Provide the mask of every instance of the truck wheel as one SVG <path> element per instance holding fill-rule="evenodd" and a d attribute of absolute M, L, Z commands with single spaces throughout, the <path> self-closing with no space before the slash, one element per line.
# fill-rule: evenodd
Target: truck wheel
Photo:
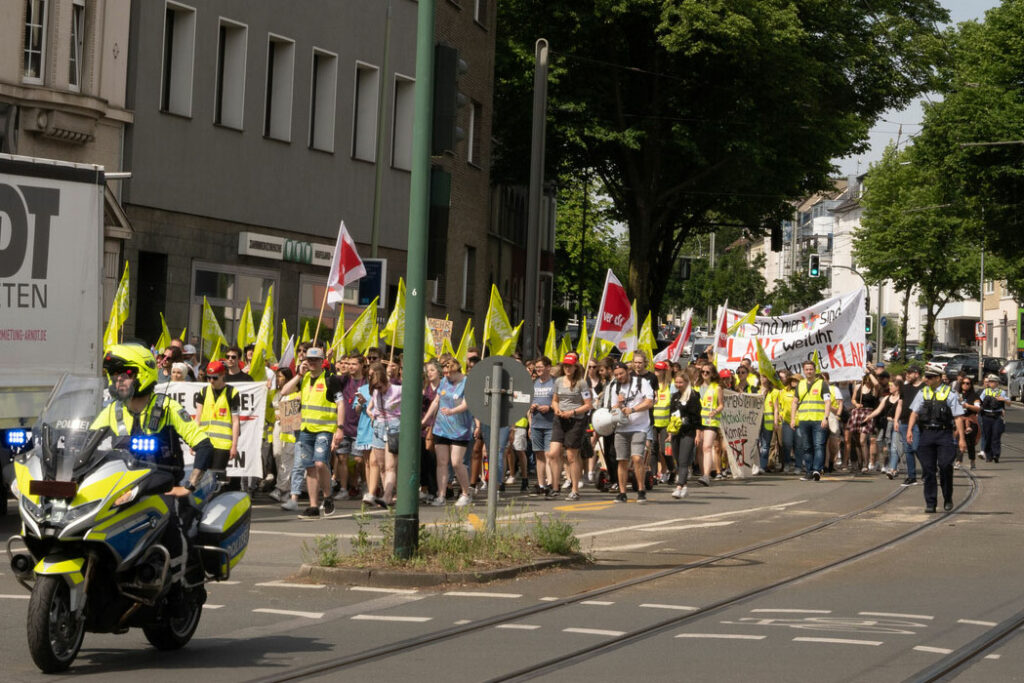
<path fill-rule="evenodd" d="M 189 596 L 186 598 L 188 607 L 187 613 L 179 617 L 165 616 L 159 621 L 142 627 L 146 638 L 154 647 L 160 650 L 176 650 L 185 646 L 190 640 L 197 629 L 200 619 L 203 605 Z"/>
<path fill-rule="evenodd" d="M 70 593 L 66 580 L 61 576 L 38 576 L 35 583 L 28 608 L 27 633 L 30 653 L 36 665 L 46 674 L 67 670 L 76 657 L 84 637 L 85 623 L 70 611 Z"/>

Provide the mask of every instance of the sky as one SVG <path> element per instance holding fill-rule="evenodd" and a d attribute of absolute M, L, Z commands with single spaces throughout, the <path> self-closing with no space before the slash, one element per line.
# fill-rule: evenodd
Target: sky
<path fill-rule="evenodd" d="M 869 169 L 870 164 L 880 159 L 887 145 L 899 138 L 901 147 L 914 135 L 920 132 L 923 114 L 920 102 L 928 99 L 921 97 L 904 110 L 891 110 L 884 113 L 869 135 L 870 148 L 866 153 L 835 160 L 842 176 L 864 173 Z M 941 0 L 941 3 L 950 13 L 952 23 L 976 19 L 983 19 L 985 11 L 1000 4 L 999 0 Z M 902 135 L 899 134 L 902 123 Z"/>

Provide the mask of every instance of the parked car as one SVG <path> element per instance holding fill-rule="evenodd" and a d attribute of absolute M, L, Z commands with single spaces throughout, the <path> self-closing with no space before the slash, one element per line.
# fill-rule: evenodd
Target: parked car
<path fill-rule="evenodd" d="M 978 379 L 978 356 L 973 354 L 957 354 L 947 361 L 943 370 L 947 379 L 952 380 L 963 370 L 967 376 L 977 381 Z"/>
<path fill-rule="evenodd" d="M 700 337 L 693 340 L 690 355 L 690 359 L 695 360 L 704 353 L 707 349 L 713 345 L 714 341 L 714 337 Z"/>
<path fill-rule="evenodd" d="M 950 361 L 957 355 L 944 353 L 933 355 L 932 357 L 926 364 L 926 368 L 934 369 L 939 372 L 944 372 L 947 364 Z"/>
<path fill-rule="evenodd" d="M 1020 368 L 1024 367 L 1024 361 L 1020 360 L 1010 360 L 999 369 L 998 373 L 1000 377 L 1001 384 L 1008 386 L 1010 377 L 1015 374 Z"/>
<path fill-rule="evenodd" d="M 1015 367 L 1013 368 L 1008 377 L 1008 385 L 1007 390 L 1009 397 L 1013 400 L 1024 402 L 1024 364 L 1020 361 L 1013 361 L 1010 363 L 1016 363 Z"/>

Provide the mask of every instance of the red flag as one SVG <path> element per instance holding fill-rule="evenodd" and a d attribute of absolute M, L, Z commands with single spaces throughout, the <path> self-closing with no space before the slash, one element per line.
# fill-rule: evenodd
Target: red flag
<path fill-rule="evenodd" d="M 688 309 L 685 322 L 681 327 L 679 333 L 673 342 L 654 357 L 655 362 L 661 361 L 678 362 L 683 349 L 691 334 L 692 324 L 692 309 Z"/>
<path fill-rule="evenodd" d="M 721 309 L 718 323 L 716 327 L 715 350 L 715 355 L 726 355 L 728 343 L 728 320 L 729 314 L 727 300 L 725 304 Z"/>
<path fill-rule="evenodd" d="M 636 325 L 636 321 L 630 301 L 624 288 L 610 268 L 607 275 L 594 333 L 595 338 L 606 340 L 616 345 L 621 341 L 629 341 L 633 339 L 630 333 Z"/>
<path fill-rule="evenodd" d="M 288 341 L 282 353 L 282 355 L 277 368 L 289 367 L 294 373 L 295 369 L 295 358 L 294 335 L 288 339 Z"/>
<path fill-rule="evenodd" d="M 357 252 L 355 244 L 342 221 L 339 228 L 339 232 L 333 256 L 331 268 L 327 283 L 328 290 L 327 303 L 333 308 L 336 303 L 344 300 L 344 287 L 366 275 L 366 271 L 362 261 Z"/>

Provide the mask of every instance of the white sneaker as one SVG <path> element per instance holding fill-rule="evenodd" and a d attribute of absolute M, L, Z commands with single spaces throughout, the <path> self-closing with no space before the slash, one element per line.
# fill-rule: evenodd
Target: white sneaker
<path fill-rule="evenodd" d="M 591 483 L 595 482 L 595 472 L 592 471 L 587 473 L 587 481 Z"/>
<path fill-rule="evenodd" d="M 487 483 L 486 481 L 482 481 L 476 488 L 476 492 L 481 493 L 485 493 L 487 490 Z"/>
<path fill-rule="evenodd" d="M 507 485 L 511 485 L 515 483 L 515 475 L 511 474 L 506 477 L 505 484 Z"/>
<path fill-rule="evenodd" d="M 351 499 L 347 489 L 347 488 L 342 488 L 332 497 L 336 501 L 343 501 Z"/>
<path fill-rule="evenodd" d="M 462 494 L 458 499 L 455 504 L 456 507 L 463 507 L 469 505 L 472 501 L 472 497 L 467 494 Z"/>
<path fill-rule="evenodd" d="M 754 464 L 751 467 L 751 472 L 752 476 L 756 476 L 760 474 L 761 474 L 762 471 L 759 466 L 760 465 Z"/>
<path fill-rule="evenodd" d="M 298 502 L 295 500 L 290 498 L 280 505 L 281 509 L 288 511 L 294 511 L 298 510 Z"/>
<path fill-rule="evenodd" d="M 684 498 L 687 493 L 687 486 L 682 486 L 677 488 L 672 492 L 672 497 L 679 499 Z"/>
<path fill-rule="evenodd" d="M 562 486 L 561 487 L 562 490 L 567 490 L 571 488 L 571 483 L 569 480 L 565 480 Z"/>
<path fill-rule="evenodd" d="M 430 503 L 431 506 L 438 507 L 443 507 L 446 503 L 445 497 L 441 496 L 437 496 L 437 497 L 433 499 Z"/>
<path fill-rule="evenodd" d="M 362 502 L 371 505 L 376 505 L 376 497 L 372 493 L 366 492 L 362 498 Z"/>

